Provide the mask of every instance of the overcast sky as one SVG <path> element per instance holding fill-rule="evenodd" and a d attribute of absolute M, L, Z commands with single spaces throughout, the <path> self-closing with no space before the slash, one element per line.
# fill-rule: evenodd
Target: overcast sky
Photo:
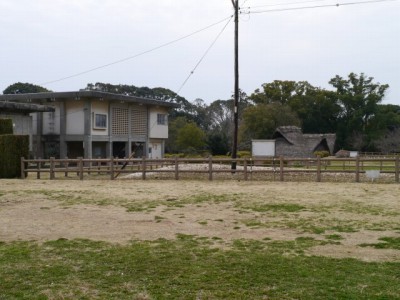
<path fill-rule="evenodd" d="M 154 87 L 164 87 L 177 92 L 206 51 L 222 31 L 233 11 L 232 0 L 0 0 L 0 92 L 14 82 L 28 82 L 44 86 L 54 91 L 70 91 L 84 88 L 89 83 L 103 82 L 107 83 Z M 242 14 L 240 18 L 240 88 L 249 95 L 264 83 L 279 80 L 307 81 L 316 86 L 330 88 L 328 81 L 337 74 L 345 78 L 350 72 L 361 73 L 374 77 L 376 82 L 389 84 L 390 88 L 383 103 L 400 104 L 400 1 L 393 1 L 332 7 L 278 11 L 271 11 L 294 8 L 358 2 L 363 0 L 246 0 L 241 0 L 242 11 L 269 11 L 262 13 Z M 232 20 L 179 93 L 190 101 L 200 98 L 209 103 L 218 99 L 229 99 L 233 92 L 233 35 L 234 24 Z M 137 55 L 180 38 L 217 22 L 219 24 L 190 37 L 140 56 Z M 47 83 L 124 59 L 129 57 L 134 58 L 71 78 L 51 83 Z"/>

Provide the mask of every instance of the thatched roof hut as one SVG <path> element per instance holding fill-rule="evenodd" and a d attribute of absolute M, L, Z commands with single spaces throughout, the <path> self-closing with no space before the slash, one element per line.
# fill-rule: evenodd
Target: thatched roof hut
<path fill-rule="evenodd" d="M 303 134 L 300 127 L 294 126 L 282 126 L 277 128 L 272 138 L 275 139 L 275 156 L 296 157 L 313 157 L 315 151 L 327 151 L 331 154 L 333 154 L 335 141 L 336 139 L 336 134 Z"/>

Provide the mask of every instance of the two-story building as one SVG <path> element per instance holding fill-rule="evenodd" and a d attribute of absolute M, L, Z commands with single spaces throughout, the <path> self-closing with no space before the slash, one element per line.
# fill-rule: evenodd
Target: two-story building
<path fill-rule="evenodd" d="M 66 157 L 71 158 L 82 157 L 86 158 L 125 157 L 131 156 L 138 157 L 146 156 L 150 158 L 163 158 L 165 141 L 168 137 L 168 113 L 171 108 L 178 107 L 177 104 L 151 99 L 94 91 L 83 90 L 74 92 L 57 92 L 26 94 L 18 94 L 0 95 L 0 101 L 4 101 L 41 104 L 54 107 L 54 112 L 36 112 L 31 114 L 32 122 L 33 156 L 37 158 L 47 158 L 52 156 L 62 158 Z"/>

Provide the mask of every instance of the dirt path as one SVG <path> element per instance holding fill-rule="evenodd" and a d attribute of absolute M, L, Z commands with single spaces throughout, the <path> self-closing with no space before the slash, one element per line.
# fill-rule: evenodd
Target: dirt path
<path fill-rule="evenodd" d="M 364 243 L 377 243 L 381 237 L 400 237 L 400 186 L 393 184 L 363 184 L 247 182 L 167 181 L 78 181 L 0 180 L 0 241 L 36 241 L 40 242 L 62 238 L 72 239 L 77 238 L 98 240 L 123 244 L 133 240 L 155 240 L 159 238 L 174 239 L 178 233 L 221 240 L 220 247 L 227 247 L 234 239 L 249 239 L 294 240 L 299 237 L 312 237 L 318 240 L 326 240 L 326 236 L 339 234 L 341 239 L 337 245 L 329 244 L 312 248 L 310 254 L 337 257 L 352 257 L 368 261 L 400 261 L 400 251 L 393 249 L 379 249 L 358 246 Z M 317 228 L 324 228 L 323 232 L 318 232 Z"/>

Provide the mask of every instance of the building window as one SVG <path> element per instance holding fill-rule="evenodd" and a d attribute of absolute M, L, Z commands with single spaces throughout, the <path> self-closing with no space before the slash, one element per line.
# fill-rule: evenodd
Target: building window
<path fill-rule="evenodd" d="M 167 125 L 167 115 L 165 114 L 157 114 L 157 124 L 160 125 Z"/>
<path fill-rule="evenodd" d="M 106 129 L 107 127 L 107 115 L 105 114 L 99 114 L 95 113 L 94 116 L 94 128 L 97 129 Z"/>

